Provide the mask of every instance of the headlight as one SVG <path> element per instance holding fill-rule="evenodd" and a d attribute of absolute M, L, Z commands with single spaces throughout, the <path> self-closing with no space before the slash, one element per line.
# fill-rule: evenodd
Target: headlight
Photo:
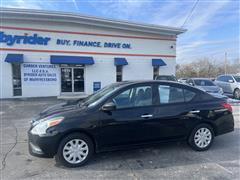
<path fill-rule="evenodd" d="M 37 125 L 35 125 L 31 131 L 32 134 L 38 135 L 42 135 L 46 134 L 46 130 L 50 127 L 54 126 L 60 123 L 64 118 L 65 117 L 56 117 L 48 119 L 46 118 L 41 120 L 37 122 L 36 121 Z"/>

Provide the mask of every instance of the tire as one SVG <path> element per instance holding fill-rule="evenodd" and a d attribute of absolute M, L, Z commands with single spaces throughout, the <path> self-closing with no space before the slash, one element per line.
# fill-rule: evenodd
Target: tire
<path fill-rule="evenodd" d="M 236 99 L 240 99 L 240 89 L 235 89 L 233 95 L 234 98 Z"/>
<path fill-rule="evenodd" d="M 93 154 L 94 150 L 94 146 L 92 141 L 87 135 L 80 133 L 73 133 L 63 138 L 59 145 L 57 153 L 55 157 L 56 162 L 61 164 L 67 167 L 77 167 L 81 166 L 87 162 L 91 157 Z"/>
<path fill-rule="evenodd" d="M 188 139 L 188 142 L 192 149 L 196 150 L 197 151 L 204 151 L 209 149 L 213 142 L 214 138 L 214 132 L 211 126 L 207 124 L 199 124 L 193 129 Z M 201 139 L 202 138 L 204 139 Z"/>

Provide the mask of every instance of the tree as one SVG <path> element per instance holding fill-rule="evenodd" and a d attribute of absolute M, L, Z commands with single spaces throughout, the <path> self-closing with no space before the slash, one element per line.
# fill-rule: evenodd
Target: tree
<path fill-rule="evenodd" d="M 219 60 L 216 64 L 216 60 L 211 60 L 207 58 L 203 58 L 191 63 L 180 65 L 178 64 L 176 67 L 176 75 L 178 78 L 185 77 L 200 77 L 213 78 L 221 74 L 224 74 L 225 72 L 225 66 L 224 62 L 219 62 Z M 227 72 L 229 74 L 235 74 L 240 72 L 240 64 L 238 59 L 231 64 L 229 62 L 226 66 Z"/>

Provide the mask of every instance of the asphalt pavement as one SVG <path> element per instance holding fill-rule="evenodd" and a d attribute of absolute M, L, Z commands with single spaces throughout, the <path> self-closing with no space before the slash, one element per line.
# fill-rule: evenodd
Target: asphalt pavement
<path fill-rule="evenodd" d="M 216 137 L 212 146 L 208 151 L 202 152 L 193 151 L 185 142 L 177 143 L 163 144 L 152 147 L 138 149 L 134 150 L 122 151 L 103 153 L 95 155 L 89 163 L 82 167 L 73 169 L 64 167 L 56 164 L 54 159 L 32 157 L 28 152 L 27 139 L 27 131 L 29 127 L 29 123 L 32 118 L 43 109 L 60 101 L 53 98 L 38 98 L 36 99 L 10 100 L 2 100 L 0 107 L 1 125 L 0 132 L 1 136 L 0 141 L 1 151 L 0 155 L 1 161 L 0 167 L 1 179 L 79 179 L 88 180 L 99 179 L 130 179 L 137 180 L 144 179 L 148 180 L 153 179 L 192 179 L 208 179 L 212 180 L 225 179 L 240 179 L 240 108 L 239 103 L 234 103 L 233 110 L 235 121 L 235 131 L 231 133 Z"/>

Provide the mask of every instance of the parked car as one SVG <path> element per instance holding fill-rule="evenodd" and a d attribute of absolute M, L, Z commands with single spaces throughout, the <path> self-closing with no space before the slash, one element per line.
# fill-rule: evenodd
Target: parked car
<path fill-rule="evenodd" d="M 187 78 L 180 78 L 179 77 L 178 82 L 183 83 L 187 83 L 185 82 L 189 79 Z"/>
<path fill-rule="evenodd" d="M 82 101 L 77 101 L 58 104 L 43 111 L 31 122 L 31 126 L 28 132 L 29 141 L 29 150 L 32 155 L 42 157 L 55 157 L 56 161 L 60 162 L 64 165 L 70 167 L 76 167 L 82 165 L 88 161 L 93 154 L 99 152 L 131 148 L 170 141 L 186 141 L 194 150 L 201 151 L 207 150 L 213 142 L 214 137 L 234 130 L 234 123 L 231 105 L 224 100 L 212 96 L 205 92 L 193 87 L 179 83 L 162 81 L 144 81 L 138 82 L 125 82 L 115 83 L 104 88 Z"/>
<path fill-rule="evenodd" d="M 223 92 L 222 88 L 218 86 L 211 80 L 207 78 L 191 78 L 186 81 L 186 83 L 187 83 L 192 86 L 193 86 L 213 95 L 220 95 L 218 94 L 222 95 L 223 93 Z"/>
<path fill-rule="evenodd" d="M 216 84 L 223 89 L 224 94 L 229 95 L 227 96 L 232 96 L 237 99 L 240 99 L 240 75 L 221 75 L 217 77 L 215 81 Z"/>
<path fill-rule="evenodd" d="M 160 75 L 155 78 L 157 80 L 172 81 L 177 81 L 176 77 L 173 75 Z"/>

